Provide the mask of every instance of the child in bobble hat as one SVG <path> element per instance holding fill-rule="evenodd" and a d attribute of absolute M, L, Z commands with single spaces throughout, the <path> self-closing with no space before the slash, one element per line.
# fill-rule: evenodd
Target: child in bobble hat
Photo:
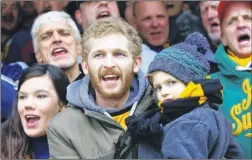
<path fill-rule="evenodd" d="M 199 33 L 196 32 L 189 35 L 185 40 L 185 42 L 174 45 L 160 52 L 151 63 L 149 67 L 149 79 L 154 89 L 157 101 L 158 109 L 150 110 L 141 115 L 129 117 L 126 121 L 128 127 L 128 131 L 133 138 L 138 144 L 138 158 L 203 158 L 214 158 L 218 159 L 223 158 L 242 158 L 242 151 L 238 143 L 236 143 L 232 134 L 232 127 L 218 110 L 218 104 L 222 103 L 220 90 L 223 88 L 218 80 L 205 79 L 210 69 L 208 61 L 204 58 L 204 54 L 210 50 L 209 44 L 206 38 Z"/>

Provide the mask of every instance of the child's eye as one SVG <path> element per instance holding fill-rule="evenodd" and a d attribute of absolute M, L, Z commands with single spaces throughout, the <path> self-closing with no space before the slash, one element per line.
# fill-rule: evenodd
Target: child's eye
<path fill-rule="evenodd" d="M 167 84 L 169 85 L 173 85 L 177 83 L 177 81 L 168 81 Z"/>
<path fill-rule="evenodd" d="M 162 90 L 162 87 L 160 86 L 158 86 L 154 88 L 155 92 L 158 92 Z"/>

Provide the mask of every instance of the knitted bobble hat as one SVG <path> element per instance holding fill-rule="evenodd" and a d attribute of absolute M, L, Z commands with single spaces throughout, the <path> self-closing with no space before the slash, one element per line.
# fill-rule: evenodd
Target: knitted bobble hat
<path fill-rule="evenodd" d="M 149 74 L 155 71 L 162 71 L 170 74 L 179 80 L 186 84 L 191 81 L 197 80 L 198 79 L 202 79 L 208 74 L 210 70 L 210 66 L 208 61 L 207 60 L 204 56 L 205 53 L 209 50 L 210 50 L 210 46 L 206 38 L 201 34 L 197 32 L 194 32 L 186 37 L 185 41 L 181 43 L 172 46 L 163 50 L 158 54 L 155 56 L 154 60 L 150 64 L 148 72 Z"/>

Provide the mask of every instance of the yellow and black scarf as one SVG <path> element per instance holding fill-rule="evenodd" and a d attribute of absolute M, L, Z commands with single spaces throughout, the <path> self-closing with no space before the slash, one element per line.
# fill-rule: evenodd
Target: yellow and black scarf
<path fill-rule="evenodd" d="M 170 101 L 165 101 L 161 103 L 159 101 L 159 106 L 163 115 L 165 115 L 166 116 L 168 121 L 166 123 L 171 121 L 181 116 L 182 115 L 187 113 L 198 107 L 202 106 L 205 102 L 209 102 L 211 108 L 218 109 L 217 105 L 213 105 L 216 104 L 221 104 L 222 102 L 221 92 L 222 86 L 219 80 L 215 79 L 213 80 L 208 79 L 204 79 L 204 80 L 192 82 L 193 81 L 189 82 L 187 86 L 178 99 Z"/>

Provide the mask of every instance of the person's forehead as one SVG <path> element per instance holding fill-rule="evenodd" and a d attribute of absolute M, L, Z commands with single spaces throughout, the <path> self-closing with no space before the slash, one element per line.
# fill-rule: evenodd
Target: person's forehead
<path fill-rule="evenodd" d="M 127 38 L 124 35 L 120 34 L 110 34 L 101 37 L 95 38 L 91 38 L 90 41 L 90 52 L 93 53 L 99 50 L 108 50 L 106 51 L 121 50 L 127 52 L 129 52 L 128 44 L 129 42 Z"/>
<path fill-rule="evenodd" d="M 57 30 L 72 30 L 71 26 L 64 20 L 60 20 L 62 21 L 57 21 L 50 23 L 45 24 L 40 27 L 38 33 L 42 34 L 43 33 L 52 30 L 50 31 Z"/>
<path fill-rule="evenodd" d="M 201 1 L 200 4 L 200 8 L 205 7 L 214 6 L 218 6 L 219 2 L 220 1 Z"/>
<path fill-rule="evenodd" d="M 166 72 L 159 70 L 157 71 L 153 71 L 155 72 L 151 73 L 151 76 L 153 81 L 153 85 L 161 83 L 167 80 L 168 79 L 176 80 L 176 78 L 175 78 L 170 74 Z"/>
<path fill-rule="evenodd" d="M 166 8 L 165 4 L 163 2 L 159 1 L 140 1 L 137 3 L 136 4 L 137 7 L 139 4 L 140 7 L 138 8 L 141 8 L 141 6 L 152 6 L 154 3 L 156 7 L 157 6 L 160 8 Z"/>
<path fill-rule="evenodd" d="M 96 45 L 93 46 L 106 46 L 106 44 L 113 44 L 119 42 L 119 41 L 122 42 L 128 43 L 128 39 L 123 35 L 119 33 L 112 33 L 107 35 L 106 35 L 98 37 L 99 38 L 92 38 L 91 36 L 90 42 L 94 42 L 92 43 Z M 120 46 L 121 46 L 121 44 L 117 44 Z M 101 43 L 96 43 L 99 42 Z"/>
<path fill-rule="evenodd" d="M 19 93 L 20 92 L 25 92 L 41 90 L 54 90 L 54 87 L 51 79 L 48 75 L 44 75 L 42 76 L 34 77 L 26 80 L 21 86 Z M 41 85 L 35 85 L 33 84 L 38 84 L 38 83 Z M 39 83 L 42 82 L 44 83 Z M 31 86 L 33 87 L 28 87 Z"/>
<path fill-rule="evenodd" d="M 166 14 L 166 8 L 164 3 L 163 2 L 155 1 L 144 1 L 146 2 L 141 1 L 143 2 L 138 2 L 139 4 L 136 4 L 136 9 L 136 13 L 138 13 L 142 15 L 151 14 L 161 13 Z M 152 8 L 156 8 L 154 9 L 148 10 L 142 9 L 140 9 L 144 7 Z M 139 6 L 138 8 L 137 5 Z"/>

